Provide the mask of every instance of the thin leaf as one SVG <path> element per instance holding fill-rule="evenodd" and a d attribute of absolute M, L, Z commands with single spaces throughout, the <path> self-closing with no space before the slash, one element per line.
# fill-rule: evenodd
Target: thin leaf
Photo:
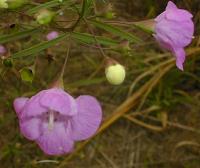
<path fill-rule="evenodd" d="M 124 39 L 129 40 L 131 42 L 137 43 L 142 42 L 142 40 L 134 35 L 125 31 L 121 29 L 108 24 L 97 21 L 90 21 L 92 24 L 99 28 L 109 32 L 118 36 L 119 36 Z"/>
<path fill-rule="evenodd" d="M 86 16 L 89 12 L 93 3 L 93 0 L 84 0 L 83 3 L 81 14 L 81 17 Z"/>
<path fill-rule="evenodd" d="M 45 3 L 43 3 L 35 7 L 28 10 L 27 13 L 31 15 L 32 14 L 33 14 L 42 9 L 44 8 L 48 9 L 47 8 L 57 7 L 55 6 L 64 5 L 62 4 L 67 2 L 68 3 L 71 1 L 67 0 L 63 0 L 63 2 L 61 2 L 58 0 L 53 0 Z"/>
<path fill-rule="evenodd" d="M 39 31 L 39 29 L 28 29 L 30 30 L 20 31 L 22 32 L 17 32 L 6 35 L 0 36 L 0 44 L 6 43 L 12 41 L 16 40 L 21 39 L 28 36 L 33 34 Z"/>
<path fill-rule="evenodd" d="M 81 33 L 76 32 L 72 33 L 72 37 L 83 43 L 92 44 L 96 44 L 96 42 L 93 35 L 85 33 Z M 119 43 L 118 42 L 108 38 L 97 36 L 96 37 L 97 40 L 100 44 L 108 46 L 117 46 Z"/>
<path fill-rule="evenodd" d="M 15 58 L 13 59 L 29 56 L 35 54 L 37 54 L 42 51 L 52 46 L 53 46 L 64 39 L 68 36 L 68 34 L 65 34 L 61 35 L 55 39 L 54 39 L 50 41 L 46 41 L 39 44 L 33 46 L 27 49 L 25 49 L 19 52 L 12 55 L 11 58 Z"/>

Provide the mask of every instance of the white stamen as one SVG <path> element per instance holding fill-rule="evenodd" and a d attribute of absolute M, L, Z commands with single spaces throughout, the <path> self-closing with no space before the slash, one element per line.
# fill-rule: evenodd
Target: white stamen
<path fill-rule="evenodd" d="M 51 109 L 49 112 L 49 116 L 48 120 L 49 118 L 48 123 L 48 128 L 50 132 L 53 128 L 54 126 L 54 113 Z"/>

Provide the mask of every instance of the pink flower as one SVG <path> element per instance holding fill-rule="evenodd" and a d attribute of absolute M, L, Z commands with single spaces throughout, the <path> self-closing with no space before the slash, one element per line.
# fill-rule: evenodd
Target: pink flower
<path fill-rule="evenodd" d="M 2 45 L 0 45 L 0 55 L 4 55 L 7 51 L 5 47 Z"/>
<path fill-rule="evenodd" d="M 16 98 L 14 102 L 14 107 L 19 119 L 20 130 L 24 136 L 30 140 L 36 141 L 37 143 L 44 152 L 50 155 L 59 155 L 71 152 L 75 141 L 85 140 L 94 135 L 98 128 L 101 122 L 102 116 L 102 111 L 101 107 L 99 103 L 94 97 L 85 95 L 79 97 L 75 99 L 63 90 L 58 88 L 54 88 L 50 89 L 41 91 L 32 97 L 30 98 L 20 97 L 22 98 Z"/>
<path fill-rule="evenodd" d="M 51 32 L 46 35 L 46 39 L 49 41 L 54 39 L 58 37 L 59 35 L 59 33 L 55 31 L 53 31 Z"/>
<path fill-rule="evenodd" d="M 156 21 L 155 28 L 155 32 L 154 36 L 163 48 L 165 48 L 171 51 L 176 57 L 176 66 L 181 70 L 183 70 L 183 64 L 185 60 L 185 54 L 184 47 L 185 47 L 191 43 L 193 37 L 194 29 L 194 24 L 192 20 L 192 14 L 185 10 L 177 8 L 175 4 L 173 2 L 169 1 L 165 11 L 158 16 L 155 20 Z"/>

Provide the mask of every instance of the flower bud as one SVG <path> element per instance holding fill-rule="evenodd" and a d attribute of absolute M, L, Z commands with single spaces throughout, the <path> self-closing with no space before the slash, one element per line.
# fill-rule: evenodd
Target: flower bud
<path fill-rule="evenodd" d="M 6 54 L 7 50 L 6 49 L 3 45 L 0 45 L 0 56 Z"/>
<path fill-rule="evenodd" d="M 0 8 L 8 8 L 8 5 L 7 0 L 0 0 Z"/>
<path fill-rule="evenodd" d="M 116 17 L 116 13 L 112 12 L 113 11 L 109 11 L 105 13 L 104 16 L 106 19 L 114 19 Z"/>
<path fill-rule="evenodd" d="M 40 10 L 36 16 L 36 20 L 39 24 L 44 25 L 49 24 L 52 20 L 55 14 L 55 13 L 51 11 L 46 9 L 41 9 L 43 10 Z"/>
<path fill-rule="evenodd" d="M 126 56 L 131 56 L 131 49 L 130 44 L 128 40 L 126 40 L 122 41 L 117 47 L 116 45 L 116 50 L 117 50 L 121 53 Z"/>
<path fill-rule="evenodd" d="M 8 4 L 8 8 L 10 9 L 14 9 L 18 8 L 22 6 L 28 2 L 27 0 L 6 0 L 7 4 Z"/>
<path fill-rule="evenodd" d="M 115 18 L 115 14 L 116 14 L 113 10 L 113 5 L 110 3 L 109 3 L 102 1 L 96 1 L 95 4 L 95 13 L 98 15 L 105 17 L 107 19 L 111 19 Z"/>
<path fill-rule="evenodd" d="M 125 70 L 124 66 L 120 65 L 122 64 L 117 63 L 116 64 L 112 64 L 108 66 L 105 70 L 106 77 L 109 82 L 110 83 L 114 85 L 118 85 L 122 83 L 124 81 L 126 73 Z"/>
<path fill-rule="evenodd" d="M 52 31 L 46 35 L 46 39 L 49 41 L 54 39 L 58 37 L 59 35 L 60 34 L 56 31 Z"/>

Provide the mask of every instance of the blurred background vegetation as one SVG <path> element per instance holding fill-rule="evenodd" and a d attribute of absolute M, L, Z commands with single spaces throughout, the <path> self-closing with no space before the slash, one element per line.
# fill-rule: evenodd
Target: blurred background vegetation
<path fill-rule="evenodd" d="M 56 30 L 61 32 L 60 27 L 68 28 L 77 17 L 73 6 L 51 7 L 56 11 L 60 10 L 65 12 L 60 16 L 51 25 L 42 27 L 29 33 L 26 37 L 5 42 L 5 46 L 9 49 L 8 56 L 14 56 L 12 60 L 2 59 L 0 69 L 0 168 L 7 168 L 62 168 L 179 168 L 198 168 L 200 164 L 200 42 L 200 0 L 179 0 L 173 1 L 181 8 L 186 9 L 193 13 L 195 25 L 195 38 L 187 50 L 188 55 L 184 72 L 179 71 L 175 66 L 174 58 L 171 54 L 161 49 L 149 33 L 145 32 L 134 23 L 140 21 L 154 18 L 164 10 L 168 0 L 114 0 L 106 1 L 96 0 L 99 13 L 110 4 L 112 4 L 111 14 L 116 13 L 114 18 L 106 16 L 100 19 L 140 38 L 142 42 L 138 43 L 130 42 L 92 24 L 89 29 L 82 21 L 74 31 L 91 34 L 90 28 L 100 37 L 111 39 L 118 41 L 116 45 L 101 44 L 105 54 L 117 60 L 126 67 L 127 75 L 125 82 L 119 86 L 113 86 L 106 81 L 102 64 L 104 59 L 96 46 L 93 38 L 86 39 L 86 36 L 76 35 L 71 40 L 70 55 L 64 77 L 65 90 L 75 97 L 81 94 L 89 94 L 97 97 L 103 106 L 104 120 L 99 132 L 95 137 L 87 141 L 78 143 L 73 153 L 60 157 L 47 157 L 34 142 L 29 141 L 20 135 L 18 123 L 12 104 L 15 97 L 22 96 L 30 96 L 40 90 L 47 88 L 49 83 L 53 81 L 61 69 L 66 53 L 66 47 L 70 41 L 63 40 L 54 45 L 49 45 L 48 49 L 35 53 L 33 49 L 23 52 L 25 48 L 29 48 L 45 40 L 45 34 L 52 30 Z M 30 9 L 29 5 L 17 11 L 0 11 L 0 35 L 15 33 L 35 26 L 27 13 Z M 36 6 L 47 1 L 34 1 Z M 77 5 L 82 4 L 78 0 Z M 0 41 L 5 39 L 0 37 Z"/>

